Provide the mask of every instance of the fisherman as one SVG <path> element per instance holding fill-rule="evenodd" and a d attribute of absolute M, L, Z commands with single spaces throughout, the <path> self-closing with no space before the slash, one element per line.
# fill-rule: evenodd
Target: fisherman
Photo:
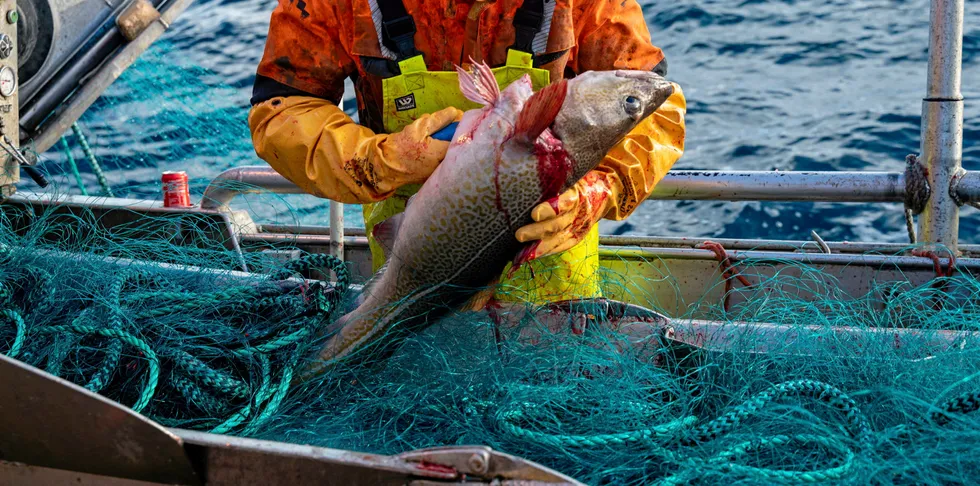
<path fill-rule="evenodd" d="M 249 124 L 257 155 L 308 194 L 362 206 L 375 271 L 384 263 L 384 251 L 371 233 L 375 225 L 398 213 L 445 156 L 450 144 L 432 136 L 461 118 L 462 111 L 478 107 L 461 94 L 455 65 L 466 67 L 470 60 L 489 63 L 501 88 L 528 74 L 536 91 L 553 82 L 588 71 L 624 69 L 652 71 L 666 76 L 667 63 L 661 50 L 653 45 L 637 0 L 281 0 L 273 13 L 264 54 L 256 73 Z M 535 304 L 599 296 L 598 220 L 623 220 L 631 214 L 683 154 L 686 100 L 676 84 L 673 96 L 608 153 L 601 165 L 560 196 L 533 208 L 533 223 L 518 229 L 516 239 L 529 244 L 530 262 L 511 274 L 505 268 L 495 297 L 501 301 L 521 301 Z M 359 119 L 357 124 L 340 107 L 347 78 L 354 82 Z"/>

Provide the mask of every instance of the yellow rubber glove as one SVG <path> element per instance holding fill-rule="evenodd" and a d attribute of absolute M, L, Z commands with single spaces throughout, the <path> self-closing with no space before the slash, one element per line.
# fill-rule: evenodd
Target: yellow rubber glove
<path fill-rule="evenodd" d="M 421 117 L 397 134 L 376 134 L 369 129 L 357 124 L 332 102 L 313 97 L 294 96 L 272 99 L 254 106 L 250 111 L 249 123 L 256 153 L 274 169 L 308 193 L 345 203 L 362 204 L 385 199 L 401 186 L 424 183 L 446 155 L 450 143 L 430 138 L 432 134 L 462 117 L 462 111 L 452 107 Z"/>
<path fill-rule="evenodd" d="M 521 243 L 535 242 L 521 253 L 517 261 L 526 261 L 566 251 L 580 242 L 597 222 L 608 213 L 618 199 L 616 192 L 607 172 L 595 170 L 589 172 L 571 188 L 560 195 L 533 208 L 531 216 L 535 222 L 518 229 L 515 236 Z"/>

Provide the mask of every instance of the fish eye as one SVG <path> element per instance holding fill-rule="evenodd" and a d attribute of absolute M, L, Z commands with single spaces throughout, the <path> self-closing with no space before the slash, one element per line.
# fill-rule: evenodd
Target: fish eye
<path fill-rule="evenodd" d="M 639 114 L 642 110 L 642 106 L 640 100 L 634 96 L 630 95 L 625 97 L 623 101 L 623 105 L 625 110 L 627 114 L 632 115 Z"/>

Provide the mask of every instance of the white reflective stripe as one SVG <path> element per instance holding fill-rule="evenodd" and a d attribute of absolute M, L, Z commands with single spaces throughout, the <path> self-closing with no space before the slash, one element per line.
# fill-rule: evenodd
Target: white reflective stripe
<path fill-rule="evenodd" d="M 536 35 L 532 43 L 532 49 L 535 54 L 539 54 L 545 52 L 547 49 L 547 44 L 550 32 L 551 25 L 555 7 L 556 0 L 544 0 L 544 7 L 542 24 L 541 29 Z"/>
<path fill-rule="evenodd" d="M 375 27 L 378 40 L 382 57 L 392 60 L 396 59 L 394 53 L 386 47 L 382 41 L 382 15 L 377 0 L 369 0 L 370 7 L 373 21 Z"/>

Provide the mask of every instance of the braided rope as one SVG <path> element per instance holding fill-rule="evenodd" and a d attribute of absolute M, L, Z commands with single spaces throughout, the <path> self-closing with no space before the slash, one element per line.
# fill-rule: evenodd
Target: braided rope
<path fill-rule="evenodd" d="M 9 357 L 14 358 L 19 354 L 23 346 L 26 332 L 26 327 L 23 319 L 19 313 L 11 309 L 7 309 L 0 312 L 9 321 L 14 323 L 16 330 L 14 341 L 7 354 Z"/>
<path fill-rule="evenodd" d="M 249 393 L 249 388 L 245 383 L 217 370 L 212 368 L 194 356 L 182 350 L 169 350 L 175 362 L 190 373 L 195 376 L 204 384 L 224 393 L 234 397 L 243 398 L 247 397 Z"/>
<path fill-rule="evenodd" d="M 980 391 L 966 393 L 952 399 L 940 406 L 940 411 L 934 412 L 930 414 L 930 419 L 939 425 L 944 425 L 950 423 L 953 419 L 947 414 L 954 413 L 962 415 L 970 413 L 980 409 Z"/>
<path fill-rule="evenodd" d="M 137 402 L 132 408 L 135 412 L 140 412 L 148 405 L 156 390 L 159 377 L 159 363 L 156 353 L 142 340 L 124 331 L 115 329 L 98 328 L 91 326 L 69 325 L 59 325 L 41 329 L 40 332 L 50 334 L 68 331 L 82 335 L 96 334 L 117 339 L 138 349 L 148 363 L 148 378 Z"/>
<path fill-rule="evenodd" d="M 851 428 L 855 438 L 865 446 L 870 446 L 871 436 L 870 426 L 854 401 L 840 390 L 830 385 L 812 380 L 797 380 L 778 384 L 756 395 L 729 412 L 708 423 L 699 426 L 690 436 L 683 439 L 682 444 L 691 445 L 709 441 L 732 430 L 745 419 L 779 398 L 792 395 L 817 399 L 830 405 L 844 414 L 845 420 Z"/>
<path fill-rule="evenodd" d="M 122 343 L 118 340 L 112 340 L 107 351 L 106 356 L 101 368 L 90 380 L 84 387 L 91 391 L 97 393 L 103 389 L 107 384 L 118 364 L 121 357 L 122 347 Z M 115 279 L 110 287 L 109 296 L 109 303 L 114 305 L 106 306 L 109 314 L 108 321 L 110 329 L 115 329 L 119 330 L 123 329 L 123 321 L 120 308 L 118 305 L 125 282 L 133 275 L 129 272 L 125 272 Z"/>
<path fill-rule="evenodd" d="M 94 153 L 89 145 L 86 137 L 77 123 L 73 123 L 72 128 L 73 132 L 77 138 L 82 149 L 92 167 L 93 172 L 96 176 L 104 195 L 110 197 L 115 197 L 102 169 Z"/>
<path fill-rule="evenodd" d="M 171 378 L 171 385 L 183 395 L 189 403 L 193 404 L 211 413 L 216 413 L 221 409 L 225 408 L 222 403 L 203 390 L 191 381 L 183 376 L 176 375 Z"/>
<path fill-rule="evenodd" d="M 642 430 L 611 434 L 585 435 L 550 434 L 534 431 L 516 425 L 526 419 L 526 413 L 522 410 L 514 410 L 501 413 L 498 419 L 498 425 L 506 432 L 518 438 L 558 448 L 567 447 L 582 447 L 621 446 L 635 444 L 658 445 L 657 440 L 672 436 L 679 430 L 693 425 L 696 421 L 696 417 L 687 417 L 673 421 L 663 425 Z"/>

